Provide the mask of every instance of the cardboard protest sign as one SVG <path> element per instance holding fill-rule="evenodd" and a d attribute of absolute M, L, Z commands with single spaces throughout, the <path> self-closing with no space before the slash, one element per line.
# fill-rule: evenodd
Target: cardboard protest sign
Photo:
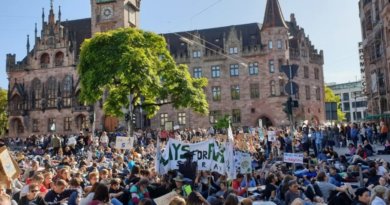
<path fill-rule="evenodd" d="M 166 147 L 159 160 L 159 169 L 161 174 L 165 174 L 170 170 L 175 170 L 188 169 L 195 170 L 213 171 L 217 172 L 221 174 L 225 174 L 225 166 L 224 149 L 222 150 L 216 142 L 214 138 L 209 140 L 191 144 L 181 141 L 173 139 L 169 139 L 168 143 Z"/>
<path fill-rule="evenodd" d="M 0 184 L 4 184 L 7 183 L 7 179 L 9 178 L 16 179 L 21 172 L 21 171 L 17 163 L 12 157 L 9 153 L 6 147 L 2 147 L 1 149 L 0 147 Z"/>
<path fill-rule="evenodd" d="M 115 148 L 118 149 L 126 149 L 128 150 L 133 148 L 134 137 L 116 137 L 116 141 Z"/>
<path fill-rule="evenodd" d="M 303 153 L 284 153 L 284 159 L 283 161 L 288 163 L 292 163 L 303 164 L 303 157 L 304 157 Z"/>
<path fill-rule="evenodd" d="M 164 205 L 169 204 L 174 197 L 178 196 L 178 194 L 174 191 L 171 192 L 158 198 L 154 199 L 154 201 L 156 204 L 157 205 Z"/>

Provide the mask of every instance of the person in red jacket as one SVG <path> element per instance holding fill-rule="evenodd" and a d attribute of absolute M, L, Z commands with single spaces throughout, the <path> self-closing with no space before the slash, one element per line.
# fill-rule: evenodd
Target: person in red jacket
<path fill-rule="evenodd" d="M 234 192 L 235 192 L 237 196 L 243 196 L 246 192 L 246 188 L 241 187 L 241 183 L 244 177 L 245 176 L 241 174 L 237 174 L 236 179 L 235 178 L 232 182 L 232 187 Z"/>

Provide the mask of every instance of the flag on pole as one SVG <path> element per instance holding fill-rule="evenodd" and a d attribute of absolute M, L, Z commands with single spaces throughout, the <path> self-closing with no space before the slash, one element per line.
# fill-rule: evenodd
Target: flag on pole
<path fill-rule="evenodd" d="M 232 130 L 230 125 L 229 123 L 228 133 L 228 137 L 225 154 L 226 164 L 226 168 L 228 179 L 235 179 L 236 177 L 236 172 L 234 160 L 234 139 Z"/>
<path fill-rule="evenodd" d="M 160 140 L 160 136 L 157 136 L 156 154 L 155 163 L 155 169 L 157 173 L 157 174 L 161 174 L 160 171 L 160 162 L 159 164 L 161 156 Z"/>

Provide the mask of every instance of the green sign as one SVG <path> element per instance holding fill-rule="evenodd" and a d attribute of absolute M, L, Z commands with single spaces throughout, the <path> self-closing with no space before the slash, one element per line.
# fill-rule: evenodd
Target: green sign
<path fill-rule="evenodd" d="M 114 2 L 117 0 L 96 0 L 96 3 L 100 4 L 101 3 L 105 3 Z"/>

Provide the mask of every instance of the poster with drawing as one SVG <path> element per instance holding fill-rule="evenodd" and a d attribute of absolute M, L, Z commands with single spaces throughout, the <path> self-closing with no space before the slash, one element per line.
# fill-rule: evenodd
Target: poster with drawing
<path fill-rule="evenodd" d="M 5 148 L 0 150 L 0 160 L 2 169 L 4 172 L 6 176 L 11 178 L 17 173 L 17 169 L 16 169 L 9 153 L 7 149 L 6 150 Z"/>
<path fill-rule="evenodd" d="M 268 131 L 267 133 L 268 137 L 268 141 L 274 142 L 275 140 L 276 142 L 276 132 L 274 131 Z"/>
<path fill-rule="evenodd" d="M 243 174 L 252 173 L 252 158 L 250 154 L 248 153 L 241 152 L 237 151 L 236 153 L 235 151 L 235 165 L 237 172 Z"/>
<path fill-rule="evenodd" d="M 115 148 L 118 149 L 123 149 L 128 150 L 132 149 L 134 140 L 134 137 L 117 137 L 116 140 Z"/>

